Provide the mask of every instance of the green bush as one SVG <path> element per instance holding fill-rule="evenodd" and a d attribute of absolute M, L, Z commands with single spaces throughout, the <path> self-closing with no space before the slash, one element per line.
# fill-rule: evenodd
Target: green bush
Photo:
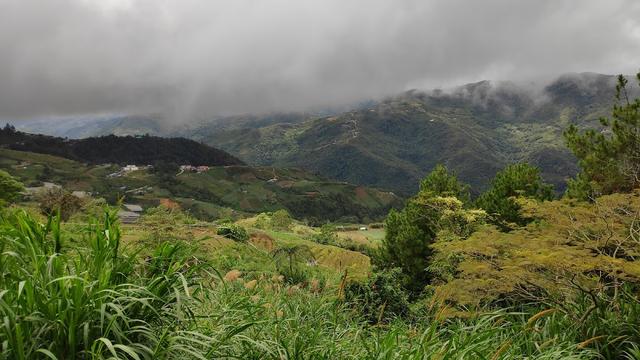
<path fill-rule="evenodd" d="M 287 211 L 283 209 L 275 211 L 271 215 L 271 227 L 275 230 L 285 231 L 290 230 L 293 223 L 293 220 Z"/>
<path fill-rule="evenodd" d="M 336 233 L 335 226 L 329 224 L 325 224 L 320 227 L 320 231 L 316 233 L 311 236 L 311 240 L 317 243 L 325 245 L 335 245 L 338 241 L 338 236 Z"/>
<path fill-rule="evenodd" d="M 41 212 L 48 217 L 59 213 L 60 217 L 63 221 L 67 221 L 70 217 L 79 211 L 83 206 L 85 202 L 84 200 L 73 195 L 69 192 L 61 188 L 50 188 L 38 194 L 37 198 Z"/>
<path fill-rule="evenodd" d="M 395 319 L 406 317 L 410 314 L 410 310 L 408 296 L 402 286 L 402 272 L 398 269 L 391 269 L 374 272 L 366 283 L 352 282 L 345 287 L 345 299 L 346 303 L 360 311 L 369 323 L 389 322 Z"/>
<path fill-rule="evenodd" d="M 217 234 L 239 242 L 245 242 L 249 240 L 249 235 L 246 229 L 241 226 L 234 224 L 230 224 L 218 227 Z"/>
<path fill-rule="evenodd" d="M 0 169 L 0 206 L 6 202 L 12 202 L 16 200 L 20 196 L 20 192 L 24 190 L 23 184 L 16 180 L 11 175 L 4 171 Z"/>

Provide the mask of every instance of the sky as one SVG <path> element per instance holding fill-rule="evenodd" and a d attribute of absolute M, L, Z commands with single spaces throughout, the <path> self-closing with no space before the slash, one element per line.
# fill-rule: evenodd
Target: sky
<path fill-rule="evenodd" d="M 481 80 L 525 80 L 549 78 L 566 72 L 635 73 L 640 69 L 640 1 L 634 0 L 385 0 L 0 0 L 0 119 L 10 119 L 119 113 L 159 113 L 177 122 L 229 114 L 281 111 L 296 111 L 341 105 L 394 94 L 413 88 L 426 89 L 451 86 Z"/>

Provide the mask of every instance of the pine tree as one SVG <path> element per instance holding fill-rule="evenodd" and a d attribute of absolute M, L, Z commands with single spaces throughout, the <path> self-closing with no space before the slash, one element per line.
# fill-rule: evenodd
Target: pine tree
<path fill-rule="evenodd" d="M 491 187 L 487 191 L 480 195 L 476 202 L 477 206 L 487 211 L 493 218 L 493 222 L 505 230 L 509 230 L 515 226 L 521 226 L 527 224 L 527 219 L 520 214 L 520 206 L 514 198 L 521 196 L 531 198 L 538 200 L 549 200 L 553 199 L 554 195 L 552 186 L 543 182 L 538 168 L 525 163 L 517 163 L 508 166 L 497 174 L 491 183 Z"/>
<path fill-rule="evenodd" d="M 601 118 L 600 122 L 602 126 L 602 130 L 590 129 L 581 132 L 574 124 L 565 131 L 564 136 L 568 146 L 578 159 L 581 170 L 579 176 L 568 184 L 567 196 L 579 198 L 585 200 L 593 198 L 598 195 L 629 191 L 640 186 L 640 98 L 630 100 L 628 90 L 628 80 L 623 76 L 619 74 L 615 98 L 616 102 L 613 107 L 611 118 Z M 640 85 L 640 72 L 635 76 Z"/>
<path fill-rule="evenodd" d="M 450 173 L 444 165 L 439 164 L 421 181 L 420 188 L 421 192 L 428 192 L 433 196 L 442 196 L 446 197 L 449 196 L 456 197 L 464 203 L 468 203 L 470 196 L 469 185 L 459 182 L 455 173 Z"/>
<path fill-rule="evenodd" d="M 469 195 L 468 186 L 459 182 L 454 174 L 450 174 L 444 166 L 438 165 L 421 183 L 420 192 L 406 203 L 405 208 L 399 211 L 391 210 L 386 220 L 385 225 L 386 232 L 381 251 L 381 261 L 383 266 L 387 268 L 400 268 L 407 280 L 406 287 L 415 292 L 420 291 L 429 281 L 429 274 L 426 270 L 432 253 L 431 245 L 435 240 L 441 228 L 440 223 L 447 206 L 441 200 L 454 200 L 457 204 L 461 202 L 453 198 L 458 196 L 468 199 Z"/>

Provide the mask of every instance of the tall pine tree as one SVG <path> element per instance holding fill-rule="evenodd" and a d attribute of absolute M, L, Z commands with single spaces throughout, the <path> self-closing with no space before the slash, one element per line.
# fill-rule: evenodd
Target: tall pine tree
<path fill-rule="evenodd" d="M 611 118 L 600 118 L 602 129 L 589 129 L 580 132 L 575 125 L 571 125 L 564 134 L 568 146 L 578 159 L 582 172 L 574 179 L 569 182 L 567 192 L 568 196 L 585 200 L 604 194 L 619 192 L 627 192 L 640 186 L 640 98 L 630 99 L 628 81 L 624 76 L 619 75 Z M 640 72 L 635 76 L 640 85 Z"/>

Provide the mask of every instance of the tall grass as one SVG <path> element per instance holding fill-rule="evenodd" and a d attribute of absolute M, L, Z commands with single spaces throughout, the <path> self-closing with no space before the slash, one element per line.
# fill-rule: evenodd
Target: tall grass
<path fill-rule="evenodd" d="M 180 254 L 180 245 L 162 244 L 147 263 L 139 263 L 134 256 L 123 254 L 119 228 L 114 223 L 114 214 L 106 214 L 102 223 L 89 225 L 84 233 L 86 248 L 66 251 L 63 247 L 59 218 L 50 218 L 46 224 L 41 224 L 22 211 L 0 217 L 0 272 L 0 312 L 2 319 L 0 330 L 1 358 L 18 360 L 41 358 L 61 359 L 118 358 L 169 358 L 178 353 L 191 353 L 197 348 L 196 337 L 191 338 L 184 333 L 192 314 L 193 291 L 197 289 L 196 269 L 188 265 Z"/>
<path fill-rule="evenodd" d="M 119 230 L 112 213 L 85 228 L 81 239 L 69 239 L 54 217 L 42 225 L 25 213 L 0 214 L 0 359 L 305 359 L 618 359 L 638 359 L 638 323 L 640 307 L 631 292 L 620 292 L 614 300 L 607 298 L 580 323 L 574 320 L 592 306 L 587 297 L 566 305 L 570 312 L 555 309 L 529 312 L 490 311 L 467 319 L 444 319 L 437 308 L 429 309 L 419 303 L 414 304 L 411 318 L 396 317 L 374 324 L 358 307 L 345 302 L 338 294 L 338 283 L 312 287 L 314 279 L 309 279 L 308 287 L 286 284 L 281 279 L 255 271 L 225 281 L 192 256 L 188 247 L 177 243 L 165 243 L 145 252 L 148 256 L 123 248 Z M 76 249 L 65 244 L 81 244 Z"/>

